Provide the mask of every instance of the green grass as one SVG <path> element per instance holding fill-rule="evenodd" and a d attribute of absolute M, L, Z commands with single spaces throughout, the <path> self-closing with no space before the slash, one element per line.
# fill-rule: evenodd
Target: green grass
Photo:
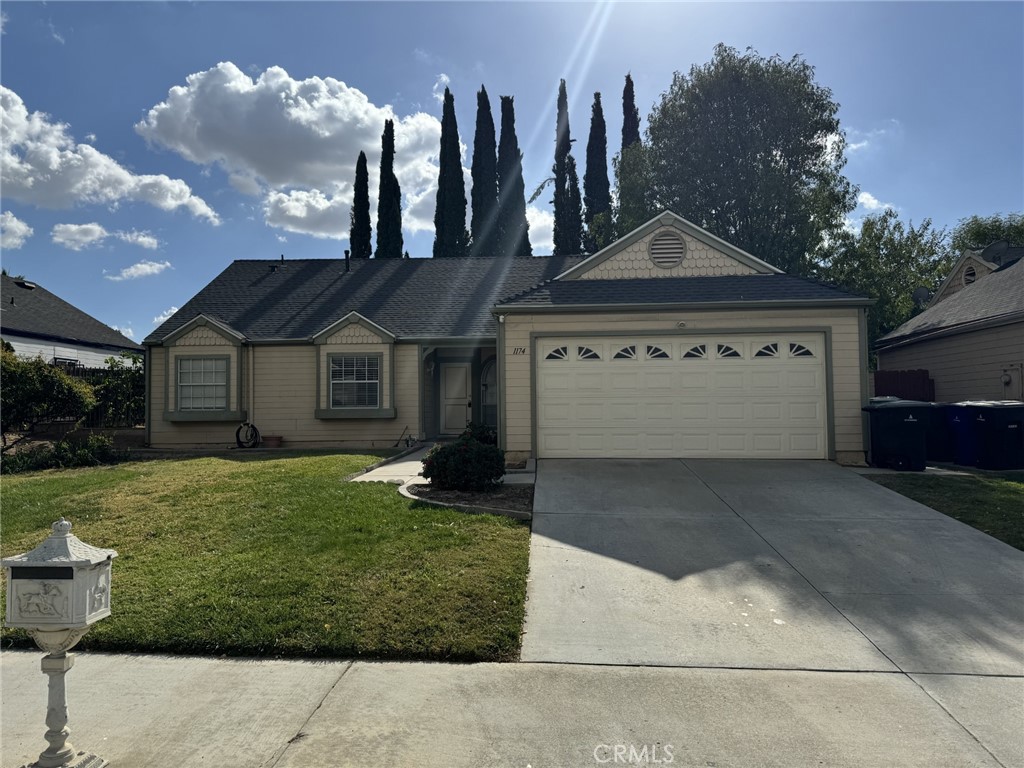
<path fill-rule="evenodd" d="M 3 556 L 33 549 L 49 532 L 49 524 L 62 515 L 73 521 L 75 535 L 90 544 L 119 550 L 113 566 L 112 616 L 96 624 L 80 647 L 107 650 L 274 656 L 327 656 L 418 659 L 511 660 L 518 656 L 528 562 L 529 528 L 506 518 L 470 515 L 409 502 L 392 485 L 342 482 L 344 478 L 378 459 L 363 455 L 295 456 L 245 459 L 199 458 L 6 476 L 2 480 Z M 3 630 L 4 645 L 30 643 L 19 630 Z"/>
<path fill-rule="evenodd" d="M 871 480 L 980 530 L 1020 550 L 1024 550 L 1024 471 L 947 477 L 911 473 L 880 475 L 867 475 Z"/>

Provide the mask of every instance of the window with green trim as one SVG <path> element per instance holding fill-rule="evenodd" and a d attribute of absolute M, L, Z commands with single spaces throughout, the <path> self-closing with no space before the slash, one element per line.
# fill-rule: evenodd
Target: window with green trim
<path fill-rule="evenodd" d="M 228 391 L 227 376 L 228 358 L 197 358 L 177 357 L 177 411 L 205 411 L 228 410 Z"/>
<path fill-rule="evenodd" d="M 331 409 L 356 408 L 380 408 L 380 357 L 372 355 L 331 355 L 329 359 L 330 377 L 330 405 Z"/>

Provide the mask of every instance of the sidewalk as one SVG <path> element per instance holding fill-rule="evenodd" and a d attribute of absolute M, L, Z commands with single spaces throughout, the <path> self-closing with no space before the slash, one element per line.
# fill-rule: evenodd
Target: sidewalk
<path fill-rule="evenodd" d="M 71 738 L 76 748 L 101 755 L 115 768 L 173 768 L 208 765 L 220 768 L 329 768 L 336 766 L 555 767 L 613 765 L 615 755 L 646 757 L 633 765 L 798 766 L 1020 766 L 1024 760 L 1017 716 L 1024 680 L 1013 678 L 729 669 L 624 667 L 539 664 L 476 664 L 274 661 L 80 653 L 67 677 Z M 34 759 L 44 747 L 46 680 L 39 668 L 40 653 L 7 650 L 0 655 L 2 694 L 2 767 L 13 768 Z"/>

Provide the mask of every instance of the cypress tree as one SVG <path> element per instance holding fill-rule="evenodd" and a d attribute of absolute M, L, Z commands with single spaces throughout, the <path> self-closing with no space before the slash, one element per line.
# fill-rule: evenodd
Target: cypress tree
<path fill-rule="evenodd" d="M 435 237 L 433 248 L 433 257 L 462 257 L 468 254 L 468 234 L 465 227 L 467 203 L 461 161 L 460 145 L 453 98 L 450 90 L 445 88 L 440 143 L 439 176 L 434 222 L 435 226 Z"/>
<path fill-rule="evenodd" d="M 634 87 L 631 74 L 627 73 L 622 97 L 623 107 L 622 142 L 621 148 L 624 150 L 636 143 L 640 142 L 640 122 L 639 113 L 635 103 Z"/>
<path fill-rule="evenodd" d="M 580 194 L 580 187 L 575 159 L 571 154 L 566 157 L 566 193 L 567 209 L 565 219 L 567 232 L 566 237 L 567 253 L 577 254 L 582 252 L 583 229 L 582 208 L 582 202 Z"/>
<path fill-rule="evenodd" d="M 401 216 L 401 193 L 399 184 L 394 172 L 395 143 L 394 138 L 394 125 L 392 120 L 386 120 L 382 140 L 382 147 L 378 201 L 377 240 L 376 258 L 402 258 L 403 242 Z"/>
<path fill-rule="evenodd" d="M 575 192 L 571 191 L 568 171 L 571 143 L 565 79 L 560 81 L 557 103 L 556 136 L 555 158 L 553 167 L 554 181 L 554 214 L 553 249 L 554 255 L 573 255 L 581 252 L 581 214 L 579 208 L 579 192 L 577 179 Z"/>
<path fill-rule="evenodd" d="M 585 242 L 586 250 L 592 254 L 608 244 L 607 226 L 610 218 L 611 202 L 610 185 L 607 168 L 607 144 L 606 125 L 602 106 L 600 93 L 595 93 L 587 149 L 584 183 L 584 194 L 586 231 Z"/>
<path fill-rule="evenodd" d="M 350 231 L 350 239 L 351 257 L 359 259 L 369 259 L 372 252 L 372 236 L 369 199 L 368 192 L 368 179 L 367 160 L 365 152 L 360 151 L 358 158 L 356 168 L 353 206 L 350 215 L 351 222 Z"/>
<path fill-rule="evenodd" d="M 528 224 L 526 216 L 525 189 L 522 168 L 522 155 L 519 148 L 515 127 L 514 99 L 510 96 L 500 96 L 501 128 L 497 162 L 497 174 L 499 194 L 496 237 L 498 242 L 497 253 L 501 257 L 533 256 L 528 234 Z"/>
<path fill-rule="evenodd" d="M 476 256 L 495 256 L 498 196 L 495 129 L 488 95 L 483 85 L 477 95 L 477 113 L 471 174 L 472 178 L 472 214 L 471 218 L 472 254 Z"/>

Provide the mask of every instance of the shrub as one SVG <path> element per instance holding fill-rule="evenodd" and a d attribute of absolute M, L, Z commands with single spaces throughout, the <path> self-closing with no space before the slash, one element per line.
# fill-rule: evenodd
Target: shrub
<path fill-rule="evenodd" d="M 486 445 L 492 445 L 497 446 L 498 442 L 498 438 L 496 430 L 487 424 L 475 422 L 470 422 L 460 436 L 461 439 L 471 439 L 476 440 Z"/>
<path fill-rule="evenodd" d="M 145 421 L 145 377 L 142 356 L 128 352 L 122 352 L 120 357 L 110 357 L 106 358 L 107 370 L 95 385 L 96 405 L 93 411 L 99 413 L 104 426 L 121 426 L 132 427 Z"/>
<path fill-rule="evenodd" d="M 49 469 L 58 469 L 116 463 L 127 458 L 127 452 L 119 451 L 114 448 L 112 439 L 102 435 L 89 435 L 85 441 L 64 439 L 51 446 L 38 446 L 5 454 L 0 462 L 0 473 L 11 474 Z"/>
<path fill-rule="evenodd" d="M 454 442 L 437 445 L 429 451 L 424 460 L 423 476 L 439 489 L 466 491 L 480 491 L 489 489 L 498 485 L 505 471 L 504 452 L 496 446 L 485 444 L 477 440 L 463 436 Z"/>
<path fill-rule="evenodd" d="M 73 378 L 59 368 L 49 365 L 40 358 L 23 359 L 4 348 L 2 352 L 2 386 L 0 394 L 0 428 L 3 432 L 6 450 L 6 434 L 24 429 L 30 430 L 39 422 L 55 419 L 81 419 L 95 404 L 96 400 L 92 387 L 86 383 Z"/>

